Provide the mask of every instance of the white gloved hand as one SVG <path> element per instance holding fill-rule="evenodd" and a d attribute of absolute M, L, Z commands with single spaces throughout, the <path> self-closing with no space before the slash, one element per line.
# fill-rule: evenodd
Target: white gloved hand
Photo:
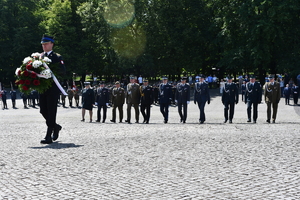
<path fill-rule="evenodd" d="M 98 104 L 96 101 L 95 103 L 96 107 Z"/>
<path fill-rule="evenodd" d="M 174 101 L 177 103 L 177 100 Z"/>
<path fill-rule="evenodd" d="M 187 101 L 187 104 L 191 103 L 189 102 L 191 101 Z"/>
<path fill-rule="evenodd" d="M 107 108 L 109 104 L 110 103 L 106 103 Z"/>

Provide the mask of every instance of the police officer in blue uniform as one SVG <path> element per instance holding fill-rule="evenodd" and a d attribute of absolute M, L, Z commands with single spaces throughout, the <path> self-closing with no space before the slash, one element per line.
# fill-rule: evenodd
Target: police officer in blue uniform
<path fill-rule="evenodd" d="M 153 105 L 153 89 L 149 84 L 147 79 L 145 79 L 143 80 L 143 84 L 141 87 L 140 85 L 141 103 L 141 107 L 140 109 L 144 119 L 143 123 L 149 124 L 147 123 L 149 123 L 151 108 L 152 103 Z"/>
<path fill-rule="evenodd" d="M 187 83 L 186 82 L 187 78 L 186 77 L 182 77 L 181 82 L 182 83 L 178 83 L 176 87 L 176 92 L 175 101 L 177 102 L 179 117 L 180 115 L 180 122 L 185 123 L 186 123 L 187 115 L 187 106 L 190 102 L 190 85 Z M 182 111 L 182 107 L 183 109 L 183 114 Z"/>
<path fill-rule="evenodd" d="M 96 122 L 100 122 L 101 118 L 101 107 L 103 110 L 103 116 L 102 123 L 105 123 L 107 111 L 107 107 L 109 103 L 110 95 L 109 90 L 105 87 L 105 83 L 104 82 L 100 82 L 99 86 L 101 86 L 97 89 L 96 98 L 96 102 L 98 107 L 97 114 L 97 118 Z"/>
<path fill-rule="evenodd" d="M 1 93 L 2 93 L 3 110 L 5 109 L 9 109 L 7 107 L 7 92 L 3 86 Z"/>
<path fill-rule="evenodd" d="M 10 92 L 12 103 L 12 107 L 15 108 L 16 108 L 16 100 L 17 94 L 16 96 L 16 92 L 12 87 L 12 90 Z"/>
<path fill-rule="evenodd" d="M 172 99 L 172 87 L 169 83 L 168 85 L 168 79 L 167 77 L 163 77 L 162 80 L 163 81 L 159 86 L 159 96 L 160 110 L 164 118 L 164 123 L 168 123 L 169 107 L 170 103 Z"/>
<path fill-rule="evenodd" d="M 47 129 L 46 135 L 44 140 L 40 140 L 42 144 L 49 144 L 56 140 L 59 135 L 59 131 L 63 128 L 58 124 L 56 122 L 57 107 L 60 91 L 56 84 L 53 82 L 51 87 L 44 92 L 40 94 L 40 101 L 39 99 L 40 107 L 40 112 L 46 121 Z M 43 35 L 41 42 L 44 52 L 42 53 L 42 57 L 48 57 L 52 61 L 49 67 L 50 67 L 52 71 L 56 77 L 61 78 L 65 75 L 66 71 L 62 56 L 52 51 L 55 42 L 53 36 Z"/>
<path fill-rule="evenodd" d="M 247 103 L 247 114 L 248 118 L 247 122 L 251 122 L 251 114 L 252 104 L 253 106 L 253 122 L 256 123 L 258 115 L 258 104 L 261 103 L 262 99 L 262 89 L 260 83 L 256 82 L 256 77 L 254 76 L 250 76 L 250 81 L 246 84 L 245 103 L 246 105 Z"/>
<path fill-rule="evenodd" d="M 208 86 L 208 84 L 204 81 L 205 77 L 202 75 L 201 75 L 198 82 L 195 84 L 194 95 L 194 101 L 195 105 L 197 101 L 197 103 L 200 111 L 200 118 L 199 120 L 200 124 L 203 124 L 206 119 L 204 110 L 206 102 L 209 104 L 210 104 L 210 96 Z"/>
<path fill-rule="evenodd" d="M 228 109 L 229 111 L 229 123 L 232 123 L 232 121 L 234 114 L 234 105 L 238 103 L 239 97 L 238 89 L 236 84 L 232 82 L 232 77 L 228 75 L 227 80 L 223 89 L 222 98 L 222 102 L 224 106 L 224 118 L 225 118 L 224 122 L 225 124 L 228 120 Z"/>

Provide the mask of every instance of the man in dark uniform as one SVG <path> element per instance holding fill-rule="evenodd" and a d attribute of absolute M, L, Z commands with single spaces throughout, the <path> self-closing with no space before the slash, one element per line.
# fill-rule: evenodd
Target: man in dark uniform
<path fill-rule="evenodd" d="M 125 91 L 124 89 L 120 87 L 120 82 L 118 81 L 114 84 L 116 84 L 116 87 L 113 89 L 111 94 L 112 98 L 113 109 L 112 110 L 112 118 L 111 122 L 115 123 L 116 121 L 116 108 L 118 108 L 119 112 L 119 119 L 120 119 L 119 123 L 122 123 L 123 115 L 123 107 L 125 100 Z"/>
<path fill-rule="evenodd" d="M 185 123 L 186 123 L 187 115 L 187 106 L 190 102 L 190 85 L 187 83 L 186 82 L 187 78 L 186 77 L 182 77 L 181 82 L 182 83 L 178 83 L 176 87 L 176 93 L 175 102 L 177 102 L 178 107 L 178 111 L 180 118 L 180 122 Z M 182 111 L 182 107 L 183 109 L 183 114 Z"/>
<path fill-rule="evenodd" d="M 252 104 L 253 106 L 253 121 L 255 124 L 258 116 L 258 104 L 261 103 L 262 99 L 262 89 L 260 83 L 256 82 L 256 80 L 255 76 L 250 76 L 250 81 L 246 84 L 245 103 L 246 105 L 247 103 L 247 112 L 248 118 L 247 122 L 251 122 L 251 114 Z"/>
<path fill-rule="evenodd" d="M 40 94 L 40 112 L 45 119 L 46 120 L 47 128 L 45 139 L 40 141 L 43 144 L 49 144 L 58 139 L 60 129 L 63 128 L 58 124 L 56 122 L 57 107 L 60 91 L 56 84 L 53 82 L 51 87 L 44 92 Z M 60 77 L 64 76 L 66 71 L 64 63 L 61 55 L 57 54 L 52 50 L 54 45 L 54 38 L 51 36 L 43 35 L 41 43 L 44 51 L 41 56 L 44 57 L 48 57 L 51 61 L 50 67 L 55 76 Z"/>
<path fill-rule="evenodd" d="M 200 110 L 200 116 L 199 120 L 200 124 L 203 124 L 206 119 L 204 110 L 206 102 L 209 104 L 210 104 L 210 96 L 209 92 L 208 85 L 204 80 L 205 79 L 204 75 L 201 75 L 198 82 L 195 84 L 194 95 L 194 102 L 196 105 L 196 101 L 197 102 L 199 110 Z"/>
<path fill-rule="evenodd" d="M 168 123 L 169 106 L 172 99 L 172 87 L 169 83 L 168 85 L 168 79 L 167 77 L 163 77 L 162 79 L 163 81 L 164 82 L 159 85 L 159 98 L 160 110 L 164 118 L 164 123 Z"/>
<path fill-rule="evenodd" d="M 17 97 L 16 92 L 12 87 L 12 91 L 11 89 L 10 94 L 12 102 L 12 108 L 16 108 L 16 95 Z"/>
<path fill-rule="evenodd" d="M 280 84 L 277 82 L 275 80 L 273 76 L 269 76 L 269 82 L 266 83 L 264 87 L 264 93 L 265 101 L 267 105 L 267 118 L 266 122 L 270 123 L 271 115 L 271 108 L 273 108 L 272 123 L 275 123 L 277 113 L 278 105 L 278 104 L 281 98 L 281 91 Z"/>
<path fill-rule="evenodd" d="M 228 109 L 229 111 L 229 123 L 232 123 L 232 121 L 234 114 L 234 105 L 238 103 L 239 97 L 238 89 L 236 84 L 232 82 L 232 77 L 228 75 L 227 80 L 223 89 L 222 96 L 222 102 L 224 106 L 224 118 L 225 118 L 224 122 L 225 124 L 228 120 Z"/>
<path fill-rule="evenodd" d="M 144 120 L 143 123 L 144 123 L 148 124 L 149 122 L 150 116 L 151 104 L 153 104 L 153 89 L 152 87 L 148 85 L 148 80 L 146 79 L 143 80 L 143 84 L 144 85 L 140 86 L 141 100 L 141 112 L 143 116 Z M 146 109 L 146 113 L 145 111 Z"/>
<path fill-rule="evenodd" d="M 29 108 L 27 106 L 27 95 L 24 93 L 20 93 L 20 97 L 21 97 L 23 101 L 24 109 L 25 109 Z"/>
<path fill-rule="evenodd" d="M 3 86 L 1 93 L 2 93 L 3 110 L 5 109 L 9 109 L 7 107 L 7 92 Z"/>
<path fill-rule="evenodd" d="M 101 108 L 103 108 L 103 116 L 102 123 L 105 123 L 107 111 L 107 107 L 109 103 L 109 97 L 110 99 L 109 91 L 105 86 L 104 82 L 100 82 L 100 86 L 97 90 L 96 102 L 98 107 L 97 114 L 97 118 L 96 122 L 100 122 L 101 118 Z"/>
<path fill-rule="evenodd" d="M 139 84 L 136 83 L 136 78 L 133 76 L 130 77 L 130 82 L 127 86 L 127 93 L 126 97 L 127 107 L 127 120 L 124 122 L 131 123 L 131 107 L 133 106 L 135 110 L 135 114 L 136 122 L 134 123 L 139 123 L 139 111 L 140 93 L 140 88 Z"/>
<path fill-rule="evenodd" d="M 298 98 L 299 92 L 299 88 L 296 84 L 293 84 L 292 88 L 291 86 L 291 92 L 293 97 L 294 105 L 298 105 Z"/>

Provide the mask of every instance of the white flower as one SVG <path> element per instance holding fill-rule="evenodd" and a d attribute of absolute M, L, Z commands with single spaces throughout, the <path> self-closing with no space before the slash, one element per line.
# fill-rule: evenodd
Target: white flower
<path fill-rule="evenodd" d="M 27 64 L 28 62 L 32 60 L 32 58 L 31 57 L 27 57 L 23 60 L 23 64 Z"/>
<path fill-rule="evenodd" d="M 34 68 L 37 68 L 41 66 L 42 64 L 42 62 L 38 60 L 35 60 L 32 65 Z"/>
<path fill-rule="evenodd" d="M 47 63 L 49 63 L 53 61 L 47 57 L 44 57 L 43 61 Z"/>
<path fill-rule="evenodd" d="M 36 52 L 37 53 L 32 53 L 31 57 L 39 58 L 40 57 L 40 53 Z"/>
<path fill-rule="evenodd" d="M 21 68 L 17 68 L 15 72 L 15 73 L 18 77 L 18 73 L 21 69 Z"/>
<path fill-rule="evenodd" d="M 46 69 L 40 72 L 42 73 L 39 73 L 45 77 L 42 77 L 48 79 L 52 77 L 51 70 L 50 69 Z"/>

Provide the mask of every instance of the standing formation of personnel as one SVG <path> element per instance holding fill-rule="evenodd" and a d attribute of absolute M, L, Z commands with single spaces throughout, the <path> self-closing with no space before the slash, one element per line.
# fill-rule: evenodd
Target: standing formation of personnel
<path fill-rule="evenodd" d="M 184 77 L 181 79 L 181 83 L 178 83 L 176 87 L 176 93 L 175 102 L 177 103 L 179 116 L 180 116 L 180 122 L 185 123 L 186 123 L 187 115 L 187 107 L 190 102 L 190 86 L 187 82 L 186 84 L 187 79 L 188 78 Z M 182 107 L 183 109 L 183 114 L 182 111 Z"/>
<path fill-rule="evenodd" d="M 229 123 L 232 123 L 233 118 L 234 114 L 234 108 L 235 104 L 237 104 L 239 99 L 239 95 L 238 88 L 236 84 L 232 82 L 232 77 L 230 76 L 227 77 L 227 81 L 225 84 L 223 88 L 222 97 L 221 99 L 224 106 L 224 122 L 225 124 L 228 120 L 229 119 Z M 228 110 L 229 112 L 229 118 L 228 116 Z"/>

